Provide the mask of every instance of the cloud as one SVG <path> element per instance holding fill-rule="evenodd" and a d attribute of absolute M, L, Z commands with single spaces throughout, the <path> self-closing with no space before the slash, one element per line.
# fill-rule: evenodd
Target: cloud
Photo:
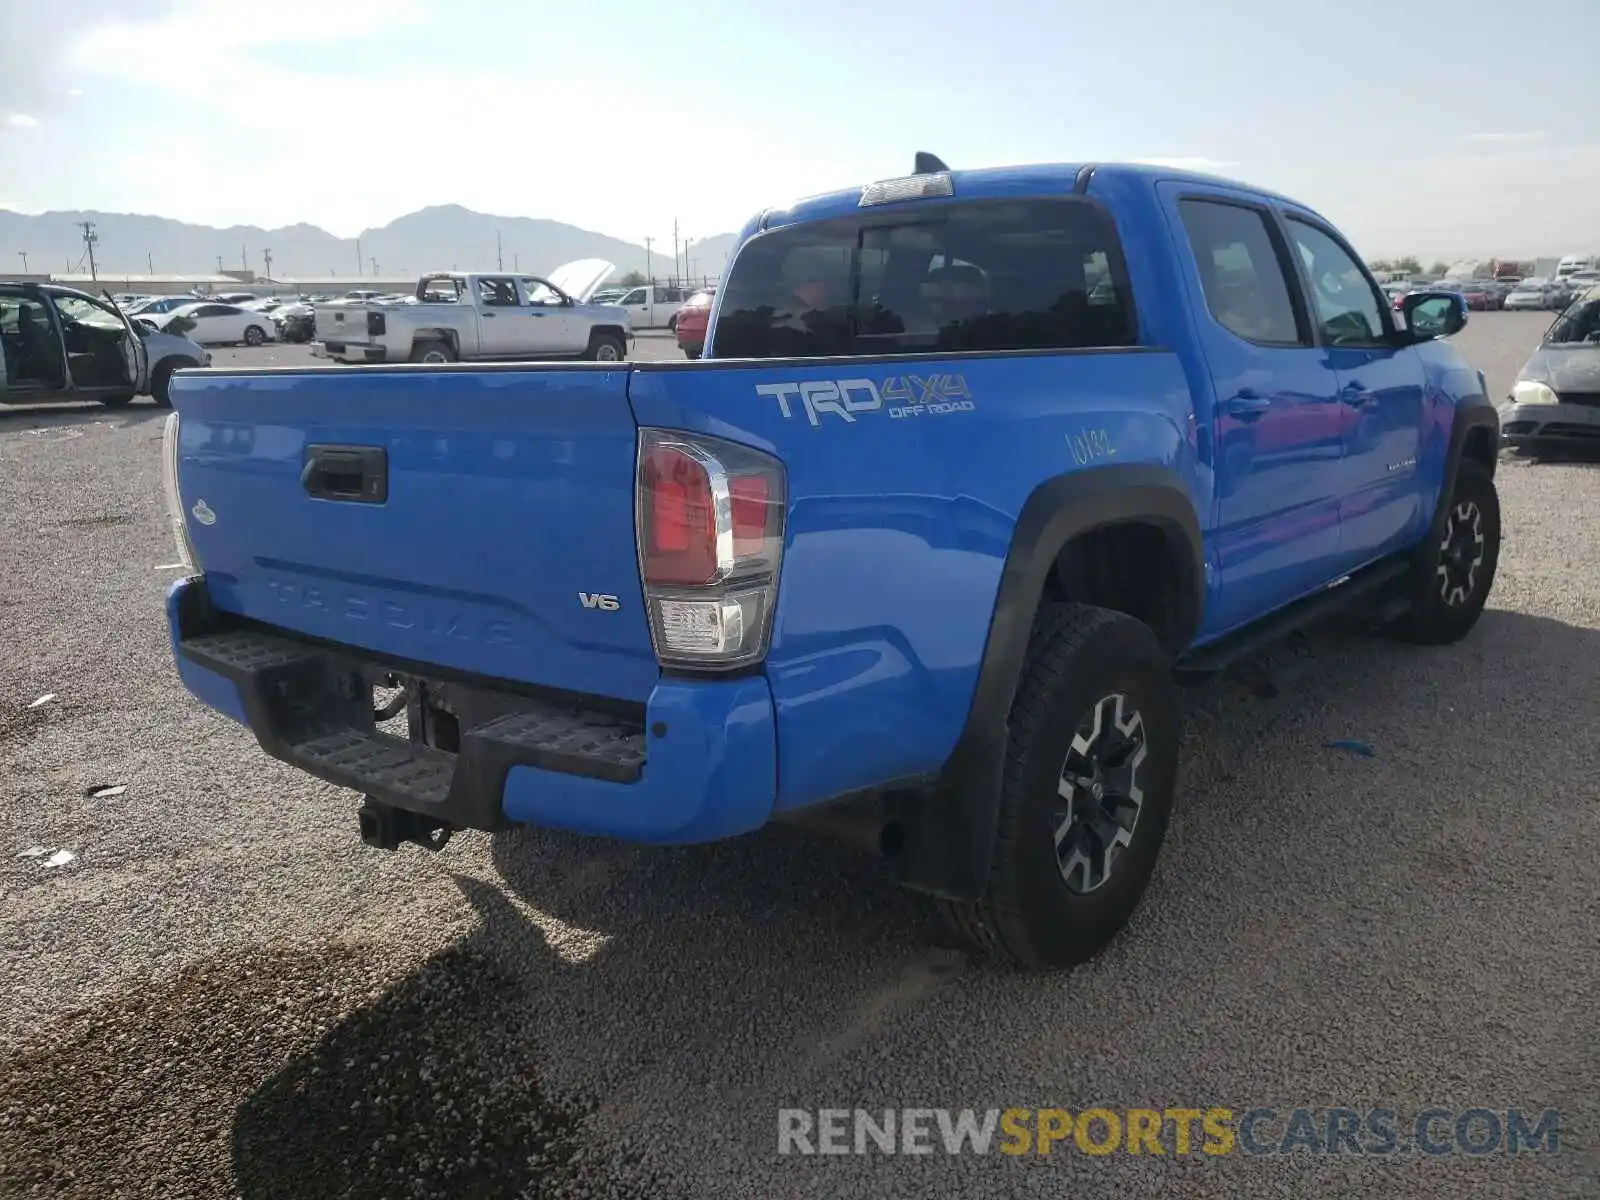
<path fill-rule="evenodd" d="M 1547 131 L 1528 131 L 1524 132 L 1481 132 L 1464 135 L 1461 140 L 1470 143 L 1486 145 L 1522 145 L 1547 140 L 1551 134 Z"/>
<path fill-rule="evenodd" d="M 30 128 L 39 125 L 37 118 L 25 113 L 13 112 L 7 115 L 6 124 L 11 127 Z"/>
<path fill-rule="evenodd" d="M 155 20 L 167 14 L 175 0 L 76 0 L 72 5 L 5 1 L 0 3 L 0 111 L 25 108 L 36 112 L 47 106 L 50 96 L 60 94 L 61 76 L 73 46 L 84 36 L 85 31 L 118 19 Z"/>
<path fill-rule="evenodd" d="M 1203 173 L 1216 173 L 1233 169 L 1240 165 L 1236 162 L 1220 160 L 1202 156 L 1154 156 L 1129 159 L 1132 163 L 1167 167 L 1177 170 L 1191 171 Z"/>

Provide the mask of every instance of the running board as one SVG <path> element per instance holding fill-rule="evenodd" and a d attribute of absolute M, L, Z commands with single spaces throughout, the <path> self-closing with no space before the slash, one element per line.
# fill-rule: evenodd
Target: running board
<path fill-rule="evenodd" d="M 1267 645 L 1278 642 L 1294 632 L 1321 623 L 1351 608 L 1358 600 L 1375 599 L 1380 605 L 1380 620 L 1394 620 L 1406 610 L 1406 598 L 1401 587 L 1411 572 L 1411 561 L 1407 556 L 1382 560 L 1324 588 L 1252 624 L 1180 656 L 1174 668 L 1181 682 L 1197 682 L 1218 672 Z"/>

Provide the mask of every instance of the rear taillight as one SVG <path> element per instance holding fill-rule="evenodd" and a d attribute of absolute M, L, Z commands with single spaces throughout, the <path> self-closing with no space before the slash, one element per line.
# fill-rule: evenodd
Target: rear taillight
<path fill-rule="evenodd" d="M 374 311 L 369 311 L 367 315 L 367 331 L 369 336 L 383 336 L 386 332 L 386 318 L 384 312 Z"/>
<path fill-rule="evenodd" d="M 719 439 L 664 430 L 640 430 L 636 517 L 641 571 L 656 654 L 663 665 L 725 671 L 760 661 L 766 653 L 784 540 L 785 478 L 782 463 L 765 453 Z"/>
<path fill-rule="evenodd" d="M 168 513 L 180 561 L 191 575 L 199 573 L 199 560 L 189 536 L 179 480 L 180 416 L 175 410 L 166 419 L 163 434 L 163 481 Z"/>

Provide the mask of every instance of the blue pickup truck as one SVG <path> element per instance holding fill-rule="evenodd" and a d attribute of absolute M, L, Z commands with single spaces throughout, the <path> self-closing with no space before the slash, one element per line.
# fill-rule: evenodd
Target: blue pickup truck
<path fill-rule="evenodd" d="M 165 446 L 169 508 L 188 573 L 166 599 L 177 670 L 199 700 L 249 726 L 266 753 L 363 795 L 358 828 L 369 845 L 440 847 L 453 832 L 530 824 L 650 844 L 721 840 L 782 820 L 864 841 L 905 885 L 931 895 L 969 944 L 1026 967 L 1070 966 L 1098 952 L 1130 918 L 1152 873 L 1174 800 L 1183 680 L 1217 671 L 1267 638 L 1355 607 L 1410 641 L 1451 644 L 1473 628 L 1494 580 L 1499 542 L 1497 415 L 1481 376 L 1447 339 L 1468 317 L 1453 295 L 1414 293 L 1395 314 L 1359 258 L 1326 220 L 1291 199 L 1218 179 L 1143 166 L 1059 165 L 963 171 L 919 154 L 915 173 L 761 212 L 737 239 L 698 362 L 199 370 L 176 376 Z"/>

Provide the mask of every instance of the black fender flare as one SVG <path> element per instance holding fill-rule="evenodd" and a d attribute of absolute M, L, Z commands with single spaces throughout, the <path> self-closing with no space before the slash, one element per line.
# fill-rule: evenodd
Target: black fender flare
<path fill-rule="evenodd" d="M 1200 625 L 1205 592 L 1204 547 L 1198 518 L 1186 484 L 1177 471 L 1157 464 L 1119 464 L 1056 476 L 1034 490 L 1020 512 L 1003 569 L 976 685 L 963 731 L 932 788 L 909 822 L 897 863 L 900 882 L 912 888 L 955 899 L 974 899 L 984 891 L 996 834 L 1001 780 L 1009 734 L 1008 721 L 1038 607 L 1061 550 L 1077 536 L 1108 526 L 1134 522 L 1156 525 L 1165 534 L 1178 574 L 1182 614 L 1173 655 L 1185 648 Z"/>
<path fill-rule="evenodd" d="M 1443 464 L 1441 487 L 1430 527 L 1429 540 L 1419 549 L 1430 558 L 1442 541 L 1451 499 L 1469 438 L 1475 430 L 1485 430 L 1490 441 L 1489 472 L 1493 476 L 1500 449 L 1499 411 L 1486 394 L 1480 393 L 1460 398 L 1453 411 L 1451 428 Z"/>

